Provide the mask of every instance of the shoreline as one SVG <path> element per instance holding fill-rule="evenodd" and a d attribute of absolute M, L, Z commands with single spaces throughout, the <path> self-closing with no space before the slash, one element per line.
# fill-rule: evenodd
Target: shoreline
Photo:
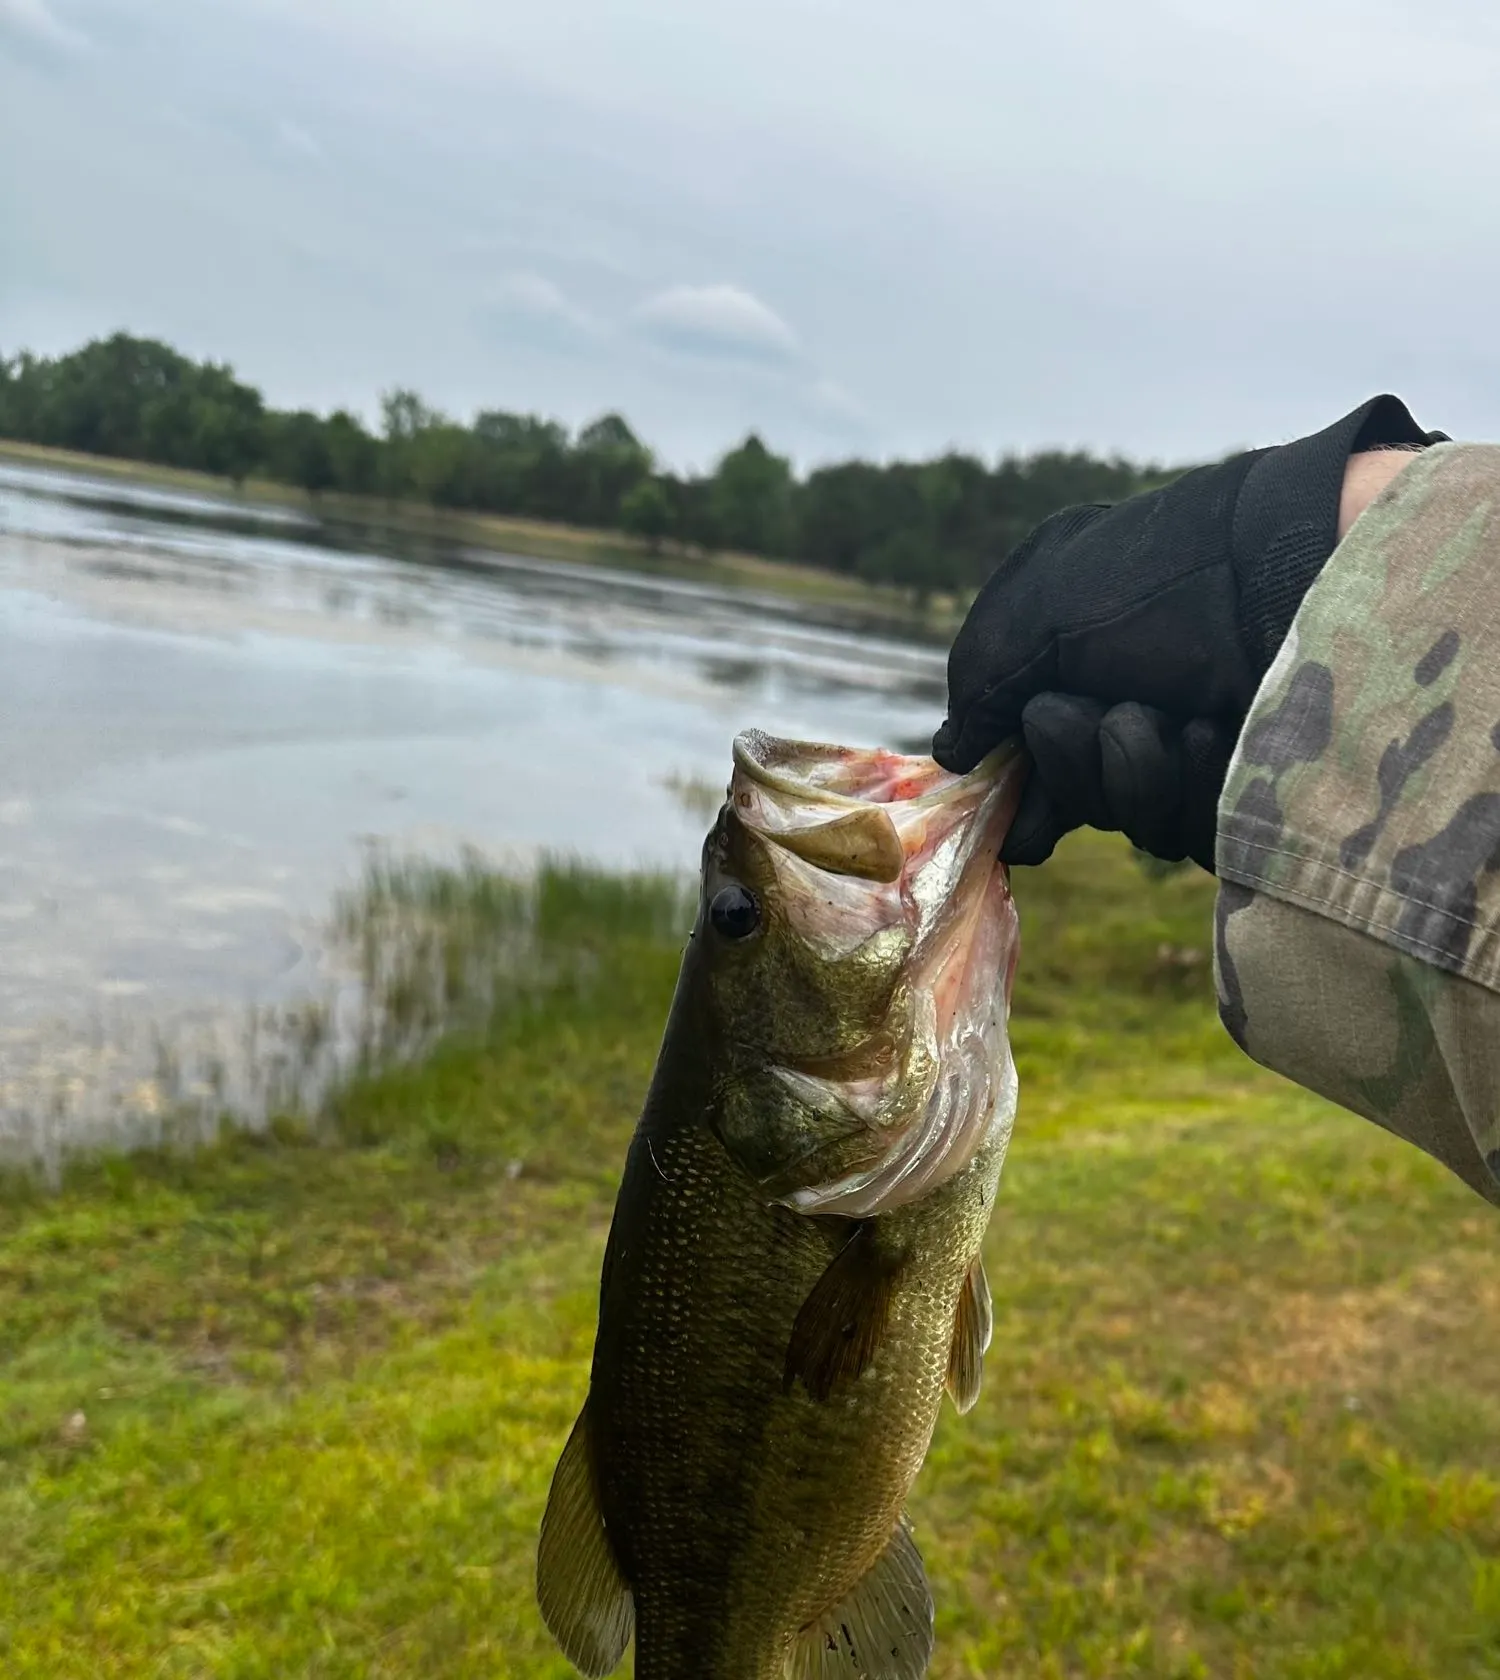
<path fill-rule="evenodd" d="M 936 595 L 919 604 L 911 594 L 793 562 L 781 562 L 738 552 L 706 554 L 666 543 L 654 553 L 642 541 L 623 534 L 500 515 L 440 509 L 417 503 L 330 491 L 315 495 L 272 480 L 251 477 L 238 486 L 228 478 L 195 470 L 98 455 L 0 438 L 0 462 L 151 488 L 210 496 L 226 503 L 282 509 L 333 522 L 376 527 L 414 537 L 467 544 L 522 558 L 597 566 L 763 594 L 844 613 L 867 626 L 901 631 L 908 639 L 947 643 L 961 623 L 970 598 Z"/>

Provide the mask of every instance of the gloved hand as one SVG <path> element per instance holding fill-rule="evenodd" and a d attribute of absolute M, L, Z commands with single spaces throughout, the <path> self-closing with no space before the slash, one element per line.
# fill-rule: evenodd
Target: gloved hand
<path fill-rule="evenodd" d="M 1002 564 L 978 595 L 952 647 L 948 665 L 949 715 L 934 738 L 933 756 L 948 769 L 965 772 L 1005 737 L 1021 731 L 1033 759 L 1033 775 L 1001 855 L 1012 864 L 1042 863 L 1064 833 L 1082 824 L 1123 831 L 1137 846 L 1168 862 L 1190 857 L 1212 872 L 1217 803 L 1232 749 L 1257 686 L 1280 648 L 1305 593 L 1336 546 L 1341 492 L 1349 456 L 1358 450 L 1446 441 L 1446 434 L 1420 431 L 1404 404 L 1389 395 L 1374 398 L 1326 430 L 1285 446 L 1251 451 L 1115 505 L 1069 508 L 1044 521 Z"/>

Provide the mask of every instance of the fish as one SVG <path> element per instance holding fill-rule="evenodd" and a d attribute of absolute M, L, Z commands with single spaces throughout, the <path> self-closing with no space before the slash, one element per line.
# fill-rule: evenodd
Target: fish
<path fill-rule="evenodd" d="M 574 1668 L 592 1678 L 613 1672 L 633 1638 L 635 1680 L 919 1680 L 934 1650 L 934 1605 L 906 1506 L 947 1393 L 962 1413 L 977 1401 L 994 1310 L 980 1255 L 1014 1119 L 1018 1085 L 1007 1026 L 1020 937 L 1006 868 L 997 857 L 1024 783 L 1024 753 L 1008 742 L 964 777 L 916 755 L 780 739 L 753 729 L 735 737 L 727 798 L 703 844 L 698 906 L 644 1106 L 628 1149 L 600 1274 L 598 1321 L 587 1395 L 555 1468 L 536 1548 L 536 1595 L 544 1622 Z"/>

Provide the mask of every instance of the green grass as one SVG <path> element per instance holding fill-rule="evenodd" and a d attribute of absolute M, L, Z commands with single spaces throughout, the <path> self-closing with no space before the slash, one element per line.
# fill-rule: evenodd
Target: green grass
<path fill-rule="evenodd" d="M 56 1194 L 13 1181 L 0 1204 L 0 1674 L 19 1680 L 117 1676 L 563 1677 L 531 1602 L 532 1545 L 549 1475 L 585 1384 L 598 1263 L 625 1140 L 651 1067 L 675 969 L 683 909 L 670 887 L 560 873 L 524 902 L 529 956 L 546 983 L 502 986 L 494 1025 L 404 1067 L 358 1080 L 319 1127 L 288 1121 L 263 1140 L 227 1139 L 205 1153 L 74 1165 Z M 1489 1210 L 1415 1151 L 1250 1067 L 1218 1030 L 1208 990 L 1208 883 L 1189 875 L 1148 882 L 1119 845 L 1084 837 L 1016 884 L 1026 931 L 1013 1028 L 1023 1082 L 1018 1127 L 986 1256 L 998 1318 L 981 1403 L 965 1420 L 946 1412 L 912 1506 L 939 1607 L 935 1675 L 1237 1677 L 1500 1676 L 1500 1386 L 1495 1381 L 1500 1262 Z"/>
<path fill-rule="evenodd" d="M 972 597 L 935 594 L 918 606 L 909 592 L 808 565 L 731 551 L 706 553 L 669 542 L 654 550 L 634 537 L 547 521 L 434 508 L 422 503 L 332 492 L 315 496 L 274 480 L 253 478 L 240 484 L 212 474 L 154 463 L 128 461 L 0 438 L 0 459 L 47 469 L 319 513 L 325 517 L 399 536 L 466 542 L 525 557 L 628 569 L 734 588 L 751 589 L 836 608 L 879 627 L 921 632 L 944 644 L 952 638 Z"/>

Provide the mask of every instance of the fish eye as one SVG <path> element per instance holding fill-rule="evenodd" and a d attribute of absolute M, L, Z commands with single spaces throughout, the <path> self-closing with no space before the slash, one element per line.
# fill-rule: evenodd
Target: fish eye
<path fill-rule="evenodd" d="M 754 933 L 761 924 L 761 908 L 756 895 L 741 884 L 733 884 L 723 887 L 709 904 L 709 920 L 715 931 L 726 939 L 741 940 Z"/>

